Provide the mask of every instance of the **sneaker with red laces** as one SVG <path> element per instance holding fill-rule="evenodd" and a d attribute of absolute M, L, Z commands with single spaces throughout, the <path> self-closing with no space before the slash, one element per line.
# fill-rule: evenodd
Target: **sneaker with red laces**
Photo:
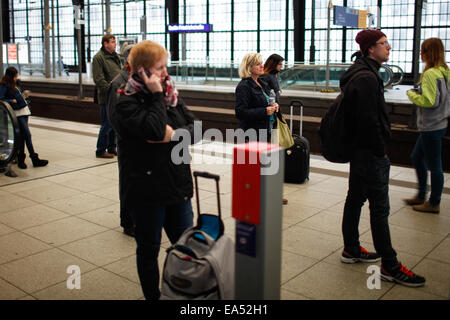
<path fill-rule="evenodd" d="M 425 282 L 425 278 L 421 276 L 416 274 L 409 270 L 403 265 L 400 263 L 393 268 L 389 269 L 390 268 L 381 267 L 381 279 L 385 281 L 398 283 L 410 287 L 419 287 L 424 286 Z"/>
<path fill-rule="evenodd" d="M 377 253 L 373 253 L 369 252 L 365 249 L 361 246 L 359 254 L 352 254 L 350 253 L 344 249 L 341 255 L 341 262 L 349 264 L 353 264 L 359 262 L 376 262 L 380 260 L 381 258 Z"/>

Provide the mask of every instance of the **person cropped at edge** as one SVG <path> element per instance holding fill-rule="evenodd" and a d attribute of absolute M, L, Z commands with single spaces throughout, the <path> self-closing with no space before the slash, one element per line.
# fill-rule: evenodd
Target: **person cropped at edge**
<path fill-rule="evenodd" d="M 425 62 L 425 68 L 420 80 L 420 86 L 418 91 L 414 90 L 407 91 L 408 98 L 417 106 L 417 125 L 420 133 L 415 146 L 411 155 L 411 159 L 416 171 L 419 184 L 418 194 L 413 198 L 404 200 L 408 205 L 412 205 L 414 210 L 423 212 L 434 213 L 440 213 L 440 207 L 441 197 L 444 186 L 444 175 L 442 165 L 442 139 L 446 132 L 448 125 L 448 118 L 450 115 L 450 71 L 445 61 L 445 52 L 443 42 L 438 38 L 431 38 L 426 40 L 422 43 L 421 50 L 421 57 L 423 62 Z M 427 192 L 427 171 L 430 170 L 431 180 L 431 193 L 428 201 L 425 201 Z"/>
<path fill-rule="evenodd" d="M 344 247 L 341 257 L 343 263 L 367 262 L 372 263 L 381 260 L 381 278 L 386 281 L 393 281 L 407 286 L 416 287 L 424 285 L 425 279 L 409 270 L 397 260 L 397 254 L 392 245 L 388 221 L 390 210 L 388 190 L 389 184 L 390 161 L 386 153 L 386 144 L 390 137 L 390 122 L 384 97 L 384 90 L 383 83 L 378 73 L 381 64 L 389 60 L 391 47 L 383 32 L 373 29 L 368 29 L 359 32 L 354 40 L 360 45 L 360 53 L 354 63 L 340 79 L 340 87 L 347 85 L 343 105 L 345 106 L 346 120 L 352 125 L 348 127 L 348 137 L 354 137 L 350 159 L 349 187 L 344 208 L 342 227 Z M 367 199 L 369 202 L 371 230 L 373 242 L 376 253 L 369 252 L 360 245 L 358 227 L 361 214 L 361 209 Z M 357 73 L 361 73 L 348 84 L 349 80 Z"/>
<path fill-rule="evenodd" d="M 123 85 L 127 83 L 130 74 L 129 55 L 130 51 L 134 46 L 134 44 L 131 44 L 124 47 L 122 51 L 121 55 L 125 60 L 125 64 L 121 71 L 111 82 L 108 90 L 107 107 L 107 112 L 110 123 L 113 123 L 109 118 L 112 111 L 117 102 L 118 95 L 117 90 Z M 134 224 L 131 216 L 123 200 L 123 193 L 119 183 L 120 212 L 120 224 L 123 229 L 123 233 L 130 236 L 135 237 Z M 120 148 L 118 148 L 117 153 L 119 169 L 120 172 L 121 154 Z M 119 179 L 120 177 L 120 173 L 119 171 Z"/>
<path fill-rule="evenodd" d="M 281 69 L 283 64 L 284 58 L 277 54 L 271 54 L 267 59 L 264 64 L 264 74 L 258 78 L 264 80 L 267 84 L 269 88 L 274 90 L 276 97 L 275 101 L 280 105 L 280 95 L 281 91 L 279 83 L 278 73 L 279 73 Z M 288 204 L 288 200 L 285 198 L 282 199 L 284 205 Z M 281 118 L 281 112 L 275 112 L 276 116 Z"/>
<path fill-rule="evenodd" d="M 275 121 L 274 112 L 278 111 L 278 102 L 271 106 L 269 102 L 270 89 L 265 81 L 259 78 L 264 72 L 261 54 L 257 53 L 251 53 L 245 55 L 239 68 L 239 74 L 242 80 L 240 81 L 235 90 L 235 113 L 238 120 L 238 127 L 246 131 L 250 129 L 256 130 L 256 136 L 249 138 L 265 142 L 270 141 L 271 130 Z"/>
<path fill-rule="evenodd" d="M 32 141 L 31 134 L 28 123 L 29 116 L 31 114 L 25 94 L 23 95 L 18 85 L 19 80 L 18 79 L 19 74 L 17 69 L 13 67 L 8 67 L 5 72 L 5 73 L 0 82 L 0 100 L 2 100 L 9 103 L 14 110 L 19 124 L 20 134 L 18 155 L 17 157 L 18 167 L 22 169 L 28 168 L 25 162 L 26 157 L 25 150 L 25 145 L 26 145 L 34 167 L 40 167 L 48 165 L 48 160 L 40 159 L 34 149 Z"/>
<path fill-rule="evenodd" d="M 135 227 L 137 266 L 141 285 L 146 299 L 160 299 L 159 284 L 158 255 L 160 248 L 162 227 L 173 245 L 183 232 L 193 225 L 193 214 L 190 200 L 193 195 L 193 182 L 189 163 L 175 164 L 172 158 L 172 149 L 179 143 L 171 140 L 172 136 L 182 128 L 190 133 L 190 140 L 181 142 L 187 144 L 194 143 L 194 116 L 179 97 L 172 80 L 167 72 L 168 52 L 159 44 L 146 40 L 133 47 L 130 56 L 131 75 L 126 85 L 121 89 L 117 104 L 111 108 L 110 119 L 118 138 L 120 175 L 119 181 L 123 200 L 131 214 Z"/>
<path fill-rule="evenodd" d="M 96 157 L 101 158 L 112 158 L 117 155 L 116 146 L 116 139 L 114 131 L 109 122 L 107 115 L 106 106 L 109 84 L 121 70 L 121 59 L 115 51 L 116 49 L 116 40 L 114 36 L 110 34 L 107 34 L 102 37 L 102 47 L 94 57 L 93 59 L 92 66 L 93 79 L 95 83 L 96 89 L 95 93 L 100 106 L 101 116 L 101 124 L 98 136 L 96 151 Z"/>

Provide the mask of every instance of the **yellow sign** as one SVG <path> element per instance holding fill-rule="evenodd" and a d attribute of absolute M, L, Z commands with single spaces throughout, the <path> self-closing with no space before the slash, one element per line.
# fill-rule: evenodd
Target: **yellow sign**
<path fill-rule="evenodd" d="M 51 24 L 49 24 L 45 26 L 45 30 L 51 30 L 52 29 L 50 25 Z"/>
<path fill-rule="evenodd" d="M 368 11 L 366 10 L 358 10 L 358 28 L 367 28 L 367 19 Z"/>

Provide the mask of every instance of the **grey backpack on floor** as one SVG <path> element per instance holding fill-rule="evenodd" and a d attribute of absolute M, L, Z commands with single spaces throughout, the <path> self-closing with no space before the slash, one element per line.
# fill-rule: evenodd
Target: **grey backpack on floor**
<path fill-rule="evenodd" d="M 164 265 L 162 279 L 161 300 L 182 300 L 186 299 L 211 300 L 221 299 L 226 300 L 234 299 L 234 267 L 235 247 L 231 238 L 224 234 L 224 226 L 221 218 L 219 186 L 219 176 L 203 172 L 194 172 L 197 199 L 198 221 L 197 225 L 185 231 L 176 244 L 167 249 L 167 254 Z M 211 178 L 216 180 L 219 215 L 200 214 L 198 192 L 197 176 Z"/>

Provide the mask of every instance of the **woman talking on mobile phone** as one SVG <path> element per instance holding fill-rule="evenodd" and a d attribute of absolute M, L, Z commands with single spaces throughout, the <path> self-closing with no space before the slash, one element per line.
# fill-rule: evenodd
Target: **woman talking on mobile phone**
<path fill-rule="evenodd" d="M 193 183 L 189 163 L 176 164 L 172 159 L 172 150 L 177 143 L 171 140 L 177 129 L 187 129 L 190 134 L 190 141 L 182 141 L 182 143 L 193 143 L 194 116 L 178 96 L 174 84 L 167 71 L 168 52 L 159 44 L 146 40 L 136 45 L 130 53 L 131 74 L 127 83 L 118 90 L 118 102 L 110 108 L 110 120 L 118 139 L 119 167 L 119 182 L 126 208 L 129 209 L 135 226 L 135 237 L 137 244 L 137 267 L 142 289 L 146 299 L 156 300 L 160 298 L 159 283 L 158 254 L 160 249 L 162 229 L 164 229 L 171 243 L 175 243 L 184 231 L 193 225 L 193 214 L 190 200 L 193 195 Z"/>

